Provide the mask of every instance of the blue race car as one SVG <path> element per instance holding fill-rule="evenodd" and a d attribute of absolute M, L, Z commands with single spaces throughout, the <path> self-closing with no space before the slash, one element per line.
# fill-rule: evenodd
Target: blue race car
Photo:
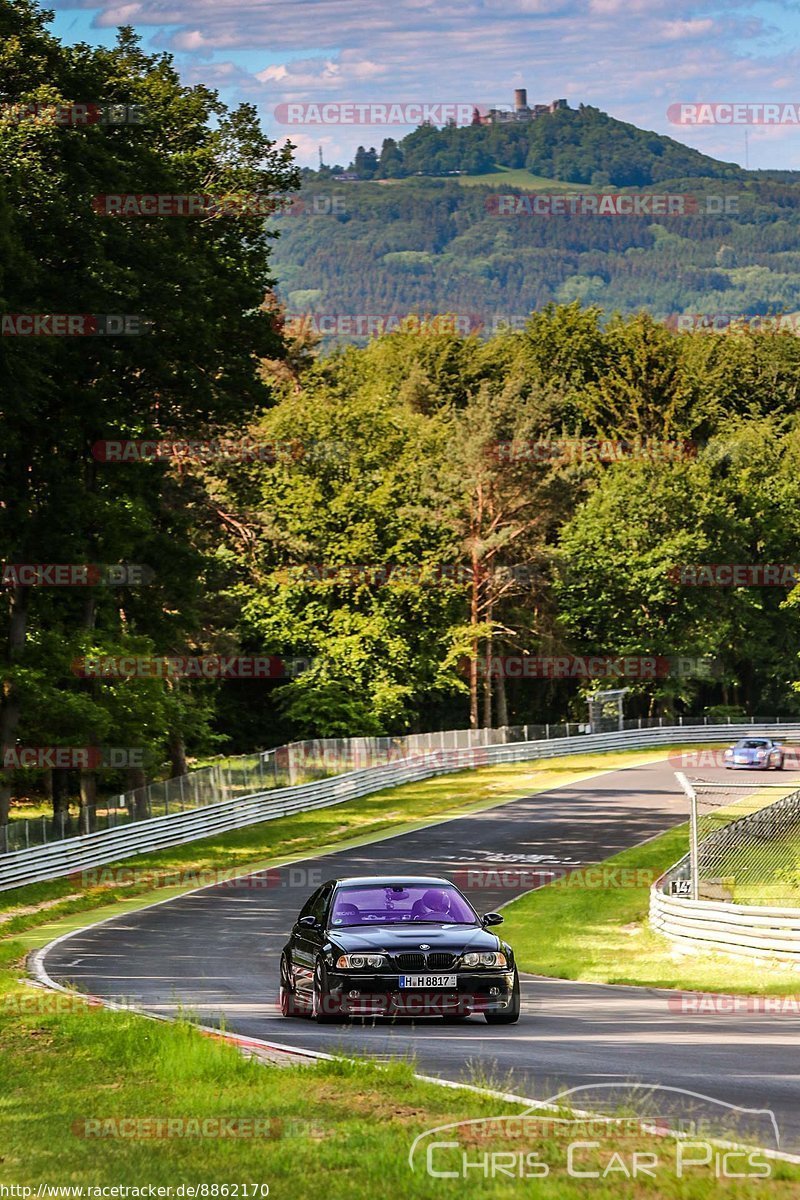
<path fill-rule="evenodd" d="M 726 769 L 753 768 L 784 770 L 785 753 L 782 744 L 774 740 L 766 738 L 751 737 L 741 739 L 724 752 L 724 764 Z"/>

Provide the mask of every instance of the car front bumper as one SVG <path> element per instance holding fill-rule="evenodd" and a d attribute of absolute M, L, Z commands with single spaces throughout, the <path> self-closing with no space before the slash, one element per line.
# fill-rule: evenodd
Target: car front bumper
<path fill-rule="evenodd" d="M 328 988 L 332 1010 L 345 1015 L 434 1016 L 506 1011 L 511 1003 L 514 986 L 514 970 L 494 970 L 449 972 L 456 974 L 456 987 L 446 989 L 400 989 L 399 974 L 383 974 L 328 972 Z"/>

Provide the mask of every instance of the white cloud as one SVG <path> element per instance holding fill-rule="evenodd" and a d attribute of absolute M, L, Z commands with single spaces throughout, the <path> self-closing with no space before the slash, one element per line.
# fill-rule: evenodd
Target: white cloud
<path fill-rule="evenodd" d="M 793 100 L 799 58 L 788 30 L 795 30 L 794 0 L 779 0 L 767 10 L 753 0 L 656 0 L 443 0 L 439 6 L 416 0 L 294 0 L 286 6 L 273 0 L 150 0 L 53 0 L 56 7 L 82 6 L 95 12 L 97 25 L 131 22 L 140 27 L 147 45 L 171 49 L 187 83 L 204 80 L 224 90 L 224 99 L 258 103 L 269 130 L 275 106 L 288 101 L 333 100 L 510 103 L 513 87 L 525 86 L 532 103 L 566 95 L 572 104 L 587 102 L 644 127 L 690 141 L 705 133 L 671 125 L 665 113 L 673 102 L 705 100 Z M 795 144 L 763 139 L 759 165 L 800 166 L 800 154 Z M 718 129 L 714 152 L 728 160 L 742 157 L 740 132 Z M 341 131 L 338 160 L 349 158 L 359 138 L 355 131 Z"/>

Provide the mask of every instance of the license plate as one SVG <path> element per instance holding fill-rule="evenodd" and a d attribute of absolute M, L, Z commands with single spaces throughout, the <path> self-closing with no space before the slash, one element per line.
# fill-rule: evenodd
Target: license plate
<path fill-rule="evenodd" d="M 456 988 L 456 975 L 427 975 L 417 974 L 415 975 L 401 975 L 399 979 L 399 986 L 406 989 L 451 988 Z"/>

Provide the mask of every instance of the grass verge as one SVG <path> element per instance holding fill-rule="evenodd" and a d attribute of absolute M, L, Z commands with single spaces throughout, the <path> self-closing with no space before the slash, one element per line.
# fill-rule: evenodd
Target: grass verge
<path fill-rule="evenodd" d="M 536 1178 L 536 1195 L 557 1200 L 609 1200 L 613 1197 L 702 1200 L 721 1194 L 712 1166 L 690 1171 L 689 1178 L 676 1178 L 674 1141 L 637 1132 L 626 1139 L 593 1134 L 598 1148 L 580 1151 L 580 1169 L 600 1171 L 598 1178 L 573 1178 L 568 1173 L 567 1142 L 587 1136 L 571 1129 L 557 1136 L 551 1123 L 529 1122 L 522 1138 L 497 1125 L 438 1136 L 459 1144 L 432 1157 L 433 1170 L 456 1170 L 456 1178 L 434 1177 L 426 1172 L 424 1146 L 409 1169 L 409 1151 L 416 1135 L 445 1124 L 522 1112 L 520 1106 L 465 1091 L 454 1091 L 415 1079 L 410 1062 L 333 1061 L 306 1066 L 262 1066 L 184 1023 L 160 1023 L 75 1002 L 74 1011 L 54 1013 L 48 1003 L 60 997 L 26 988 L 15 980 L 14 957 L 22 948 L 6 942 L 0 949 L 0 1184 L 21 1187 L 110 1187 L 158 1187 L 207 1186 L 198 1196 L 263 1197 L 265 1184 L 271 1197 L 329 1200 L 332 1195 L 358 1200 L 381 1194 L 420 1200 L 461 1196 L 474 1186 L 475 1167 L 464 1172 L 462 1148 L 469 1162 L 487 1161 L 489 1175 L 478 1169 L 482 1197 L 530 1196 L 531 1178 L 509 1177 L 508 1168 L 532 1172 L 531 1163 L 547 1166 L 547 1178 Z M 770 1200 L 788 1200 L 800 1186 L 800 1167 L 771 1161 L 768 1165 Z M 654 1178 L 626 1179 L 617 1162 L 603 1178 L 614 1153 L 631 1165 L 633 1150 L 655 1154 L 660 1165 Z M 765 1194 L 764 1179 L 737 1180 L 731 1196 L 756 1198 Z M 503 1168 L 495 1171 L 491 1153 L 504 1153 Z M 537 1155 L 519 1166 L 522 1154 Z"/>
<path fill-rule="evenodd" d="M 503 910 L 506 921 L 503 933 L 514 946 L 521 968 L 539 974 L 580 981 L 759 995 L 788 995 L 800 992 L 800 980 L 797 967 L 760 962 L 756 970 L 752 962 L 739 962 L 721 955 L 677 949 L 669 940 L 652 931 L 648 925 L 649 881 L 686 854 L 688 828 L 681 825 L 650 841 L 605 860 L 604 872 L 620 871 L 618 886 L 612 873 L 601 876 L 600 886 L 592 886 L 592 874 L 576 873 L 509 903 Z"/>

